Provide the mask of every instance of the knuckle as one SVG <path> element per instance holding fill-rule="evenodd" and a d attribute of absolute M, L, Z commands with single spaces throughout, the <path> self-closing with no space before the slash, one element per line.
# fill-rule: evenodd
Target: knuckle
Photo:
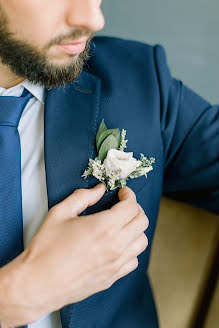
<path fill-rule="evenodd" d="M 60 203 L 56 205 L 54 205 L 51 209 L 50 207 L 49 213 L 51 217 L 55 217 L 59 216 L 62 211 L 62 204 Z"/>
<path fill-rule="evenodd" d="M 138 206 L 142 220 L 144 229 L 145 230 L 148 228 L 149 224 L 149 220 L 142 207 L 138 204 Z"/>
<path fill-rule="evenodd" d="M 91 214 L 94 224 L 92 228 L 97 240 L 101 240 L 102 235 L 104 239 L 105 235 L 106 237 L 106 228 L 102 221 L 97 219 L 96 218 L 94 215 L 95 214 Z"/>
<path fill-rule="evenodd" d="M 101 219 L 100 221 L 97 217 L 97 219 L 95 219 L 95 228 L 96 234 L 98 239 L 111 242 L 111 241 L 114 237 L 115 233 L 115 227 L 111 224 L 109 224 L 109 221 L 103 220 Z"/>
<path fill-rule="evenodd" d="M 136 202 L 136 195 L 134 191 L 130 188 L 127 186 L 126 186 L 131 192 L 132 195 L 131 195 L 134 201 Z"/>
<path fill-rule="evenodd" d="M 132 260 L 131 267 L 132 269 L 136 269 L 138 267 L 139 263 L 137 256 L 133 261 Z"/>
<path fill-rule="evenodd" d="M 139 211 L 145 215 L 145 212 L 141 205 L 138 203 L 138 205 Z"/>
<path fill-rule="evenodd" d="M 109 270 L 108 273 L 111 278 L 113 274 L 114 276 L 118 271 L 119 267 L 117 261 L 115 261 L 109 266 Z"/>
<path fill-rule="evenodd" d="M 143 240 L 142 244 L 145 251 L 146 247 L 147 249 L 148 243 L 148 239 L 146 235 L 144 233 L 142 238 Z"/>
<path fill-rule="evenodd" d="M 137 205 L 136 201 L 130 200 L 124 200 L 122 201 L 121 201 L 119 205 L 119 209 L 125 213 L 123 214 L 127 214 L 127 212 L 130 217 L 133 217 L 137 215 L 139 210 L 138 203 Z"/>
<path fill-rule="evenodd" d="M 104 239 L 105 240 L 111 244 L 114 238 L 115 231 L 114 230 L 113 226 L 108 226 L 110 225 L 106 226 L 102 227 L 101 231 L 102 229 L 101 233 Z"/>
<path fill-rule="evenodd" d="M 134 268 L 136 269 L 138 267 L 139 263 L 138 258 L 136 258 L 136 260 Z"/>
<path fill-rule="evenodd" d="M 108 227 L 105 231 L 106 235 L 111 242 L 115 237 L 115 227 L 111 224 L 112 225 L 108 225 Z"/>
<path fill-rule="evenodd" d="M 137 202 L 138 210 L 142 210 L 143 212 L 143 210 L 140 204 L 138 203 Z"/>
<path fill-rule="evenodd" d="M 123 246 L 123 244 L 122 239 L 117 236 L 117 237 L 114 238 L 114 247 L 116 248 L 120 255 L 122 254 Z"/>
<path fill-rule="evenodd" d="M 143 215 L 143 228 L 144 232 L 148 227 L 149 225 L 149 221 L 146 215 Z"/>
<path fill-rule="evenodd" d="M 110 279 L 106 281 L 105 284 L 104 288 L 107 289 L 111 287 L 114 283 L 115 281 L 112 279 Z"/>
<path fill-rule="evenodd" d="M 116 244 L 113 243 L 111 244 L 107 247 L 106 253 L 108 261 L 114 261 L 120 257 L 121 253 L 119 249 L 118 249 Z"/>
<path fill-rule="evenodd" d="M 76 189 L 73 193 L 76 195 L 80 195 L 78 196 L 83 197 L 84 194 L 84 196 L 88 194 L 87 193 L 88 190 L 84 188 L 79 188 L 81 189 Z"/>
<path fill-rule="evenodd" d="M 139 208 L 139 207 L 137 202 L 130 202 L 129 210 L 131 211 L 133 217 L 134 217 L 138 214 Z"/>

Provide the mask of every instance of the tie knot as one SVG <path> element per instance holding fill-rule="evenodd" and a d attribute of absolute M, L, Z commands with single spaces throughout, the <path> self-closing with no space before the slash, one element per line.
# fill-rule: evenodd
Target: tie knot
<path fill-rule="evenodd" d="M 10 96 L 0 96 L 0 125 L 2 124 L 6 124 L 14 126 L 18 126 L 20 118 L 25 107 L 29 100 L 33 95 L 26 89 L 24 87 L 24 91 L 20 97 Z"/>

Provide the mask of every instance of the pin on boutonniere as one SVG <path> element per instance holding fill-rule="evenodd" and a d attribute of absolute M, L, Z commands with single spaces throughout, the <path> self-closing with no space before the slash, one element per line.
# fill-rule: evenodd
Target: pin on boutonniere
<path fill-rule="evenodd" d="M 122 188 L 126 185 L 126 181 L 130 178 L 135 178 L 139 177 L 143 175 L 147 178 L 147 173 L 153 169 L 152 164 L 155 163 L 155 157 L 150 157 L 149 159 L 140 152 L 140 160 L 133 158 L 133 152 L 125 152 L 124 149 L 128 140 L 125 139 L 126 135 L 126 130 L 122 129 L 122 133 L 118 128 L 112 129 L 107 129 L 103 119 L 99 127 L 96 137 L 96 147 L 98 155 L 95 159 L 89 159 L 88 166 L 84 172 L 81 177 L 85 179 L 90 175 L 92 175 L 104 184 L 107 192 L 114 189 L 118 187 Z"/>

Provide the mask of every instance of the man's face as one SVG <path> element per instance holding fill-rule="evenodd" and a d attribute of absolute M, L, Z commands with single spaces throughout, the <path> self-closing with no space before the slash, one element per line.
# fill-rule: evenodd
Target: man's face
<path fill-rule="evenodd" d="M 31 82 L 40 84 L 48 88 L 63 86 L 70 81 L 74 82 L 77 78 L 84 65 L 85 61 L 90 57 L 89 50 L 89 44 L 96 31 L 101 30 L 104 26 L 104 18 L 100 7 L 102 0 L 0 0 L 0 70 L 2 65 L 8 68 L 17 76 L 27 78 Z M 81 53 L 75 54 L 69 54 L 56 44 L 71 43 L 86 39 L 87 40 L 86 47 Z"/>

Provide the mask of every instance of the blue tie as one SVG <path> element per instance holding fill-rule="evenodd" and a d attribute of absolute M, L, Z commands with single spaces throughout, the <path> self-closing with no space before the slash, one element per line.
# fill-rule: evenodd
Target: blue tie
<path fill-rule="evenodd" d="M 23 239 L 23 229 L 22 206 L 21 172 L 21 154 L 20 139 L 18 129 L 17 129 L 21 115 L 28 101 L 33 95 L 26 89 L 25 89 L 20 97 L 10 96 L 0 96 L 0 267 L 5 265 L 19 255 L 24 250 Z"/>

